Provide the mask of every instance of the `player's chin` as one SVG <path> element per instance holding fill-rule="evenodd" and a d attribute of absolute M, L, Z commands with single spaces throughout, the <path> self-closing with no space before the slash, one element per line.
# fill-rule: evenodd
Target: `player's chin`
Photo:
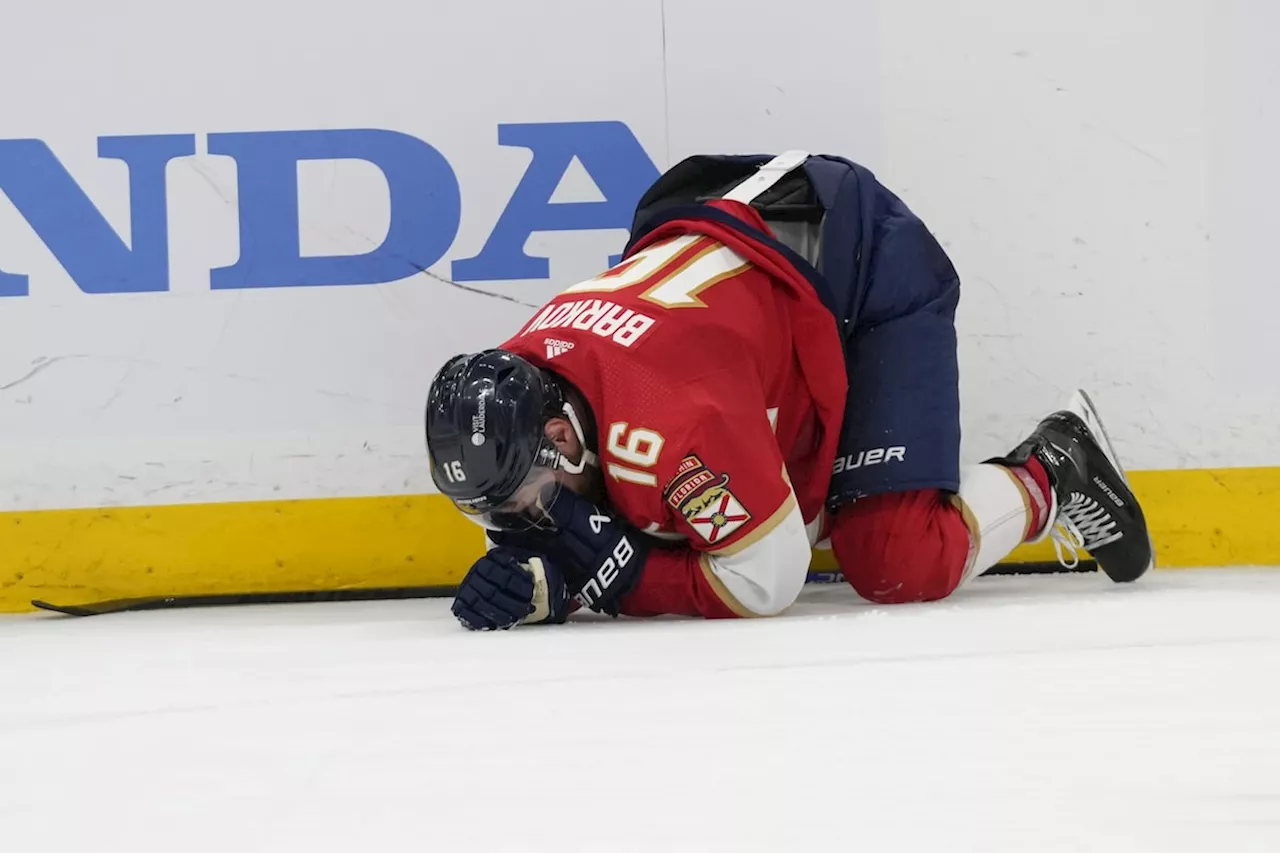
<path fill-rule="evenodd" d="M 582 474 L 569 474 L 561 471 L 559 478 L 561 486 L 594 503 L 599 504 L 604 502 L 606 495 L 605 481 L 601 470 L 593 466 L 588 466 Z"/>

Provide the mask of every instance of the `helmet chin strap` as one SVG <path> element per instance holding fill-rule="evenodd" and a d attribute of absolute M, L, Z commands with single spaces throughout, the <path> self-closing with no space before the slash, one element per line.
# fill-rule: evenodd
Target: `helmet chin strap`
<path fill-rule="evenodd" d="M 569 473 L 574 474 L 582 474 L 587 465 L 595 465 L 599 462 L 596 454 L 588 449 L 585 435 L 577 415 L 572 405 L 567 401 L 562 404 L 562 409 L 570 423 L 577 437 L 582 448 L 582 456 L 577 463 L 571 462 L 563 453 L 560 457 L 559 467 Z"/>

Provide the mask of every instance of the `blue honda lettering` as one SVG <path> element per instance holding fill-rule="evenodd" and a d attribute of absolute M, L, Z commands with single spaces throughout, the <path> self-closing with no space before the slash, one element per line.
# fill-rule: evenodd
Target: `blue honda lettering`
<path fill-rule="evenodd" d="M 129 170 L 132 249 L 124 242 L 44 142 L 30 139 L 0 140 L 0 188 L 81 290 L 89 294 L 168 291 L 168 224 L 165 170 L 169 160 L 195 154 L 194 135 L 160 135 L 126 137 L 104 137 L 99 140 L 98 157 L 125 161 Z M 28 276 L 0 271 L 0 296 L 25 296 L 28 292 Z"/>
<path fill-rule="evenodd" d="M 629 229 L 636 204 L 649 186 L 659 177 L 659 172 L 629 128 L 620 121 L 499 125 L 498 144 L 528 148 L 534 154 L 531 162 L 479 255 L 452 263 L 452 277 L 458 281 L 486 281 L 549 278 L 550 271 L 548 258 L 527 256 L 523 247 L 533 232 L 608 229 Z M 605 198 L 594 202 L 554 203 L 549 200 L 576 156 Z"/>
<path fill-rule="evenodd" d="M 456 173 L 442 154 L 428 143 L 400 132 L 372 129 L 215 133 L 208 137 L 208 154 L 230 156 L 237 164 L 240 257 L 233 265 L 211 270 L 212 290 L 376 284 L 407 278 L 436 264 L 448 252 L 460 228 L 461 194 Z M 99 157 L 124 161 L 129 171 L 131 239 L 128 246 L 44 142 L 30 139 L 0 140 L 0 188 L 81 290 L 90 294 L 152 292 L 169 290 L 169 255 L 166 165 L 173 159 L 195 155 L 195 136 L 187 134 L 100 138 Z M 635 204 L 659 172 L 625 123 L 604 121 L 499 125 L 498 144 L 529 149 L 532 159 L 479 254 L 453 263 L 452 276 L 461 281 L 549 278 L 549 259 L 526 255 L 523 246 L 533 232 L 628 229 Z M 385 235 L 369 235 L 378 246 L 360 255 L 303 256 L 300 243 L 298 164 L 302 161 L 358 160 L 375 166 L 387 180 L 391 218 Z M 605 197 L 600 202 L 551 202 L 552 195 L 576 158 Z M 29 276 L 0 270 L 0 297 L 29 295 Z"/>
<path fill-rule="evenodd" d="M 238 163 L 241 257 L 235 265 L 211 271 L 211 289 L 377 284 L 406 278 L 435 264 L 451 246 L 460 225 L 461 197 L 456 175 L 444 157 L 432 146 L 412 136 L 387 130 L 315 130 L 305 131 L 211 134 L 208 153 L 230 156 Z M 369 252 L 354 256 L 302 257 L 300 251 L 297 166 L 299 161 L 353 159 L 371 163 L 384 174 L 390 193 L 390 226 L 379 246 Z"/>

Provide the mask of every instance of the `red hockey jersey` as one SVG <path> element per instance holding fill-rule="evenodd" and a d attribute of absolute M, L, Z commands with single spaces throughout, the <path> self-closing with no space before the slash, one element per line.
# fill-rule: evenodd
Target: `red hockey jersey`
<path fill-rule="evenodd" d="M 808 569 L 810 541 L 804 526 L 819 519 L 826 496 L 846 395 L 844 362 L 836 323 L 807 280 L 777 252 L 714 222 L 678 220 L 659 227 L 616 266 L 559 294 L 502 347 L 570 380 L 589 401 L 598 432 L 598 452 L 611 507 L 640 530 L 685 544 L 653 551 L 638 586 L 623 600 L 622 612 L 637 615 L 665 613 L 711 616 L 768 614 L 788 606 L 798 593 Z M 734 201 L 712 202 L 766 232 L 767 228 L 754 209 Z"/>

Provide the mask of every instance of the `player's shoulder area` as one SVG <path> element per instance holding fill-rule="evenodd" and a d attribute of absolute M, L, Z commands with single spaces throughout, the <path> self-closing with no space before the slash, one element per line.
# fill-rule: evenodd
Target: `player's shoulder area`
<path fill-rule="evenodd" d="M 601 371 L 614 376 L 653 374 L 688 379 L 690 374 L 698 371 L 708 352 L 733 353 L 739 358 L 752 358 L 761 343 L 759 334 L 753 334 L 755 323 L 713 311 L 666 312 L 640 304 L 627 304 L 598 293 L 577 298 L 560 297 L 539 310 L 517 331 L 500 346 L 534 360 L 543 359 L 547 368 L 562 365 L 569 369 Z"/>
<path fill-rule="evenodd" d="M 640 342 L 650 336 L 661 326 L 657 312 L 644 310 L 644 306 L 628 304 L 628 300 L 610 294 L 594 293 L 561 293 L 538 310 L 502 347 L 517 346 L 537 350 L 545 348 L 547 358 L 552 359 L 583 343 L 591 344 L 607 342 L 624 351 L 636 351 Z"/>
<path fill-rule="evenodd" d="M 586 397 L 598 419 L 626 420 L 634 423 L 659 422 L 668 426 L 678 410 L 692 411 L 696 406 L 679 406 L 681 391 L 697 383 L 696 370 L 691 370 L 684 336 L 667 335 L 654 330 L 655 338 L 640 340 L 648 330 L 645 326 L 635 336 L 618 331 L 611 336 L 590 328 L 565 327 L 535 328 L 531 324 L 502 344 L 501 348 L 525 358 L 538 367 L 559 375 L 571 382 Z"/>

